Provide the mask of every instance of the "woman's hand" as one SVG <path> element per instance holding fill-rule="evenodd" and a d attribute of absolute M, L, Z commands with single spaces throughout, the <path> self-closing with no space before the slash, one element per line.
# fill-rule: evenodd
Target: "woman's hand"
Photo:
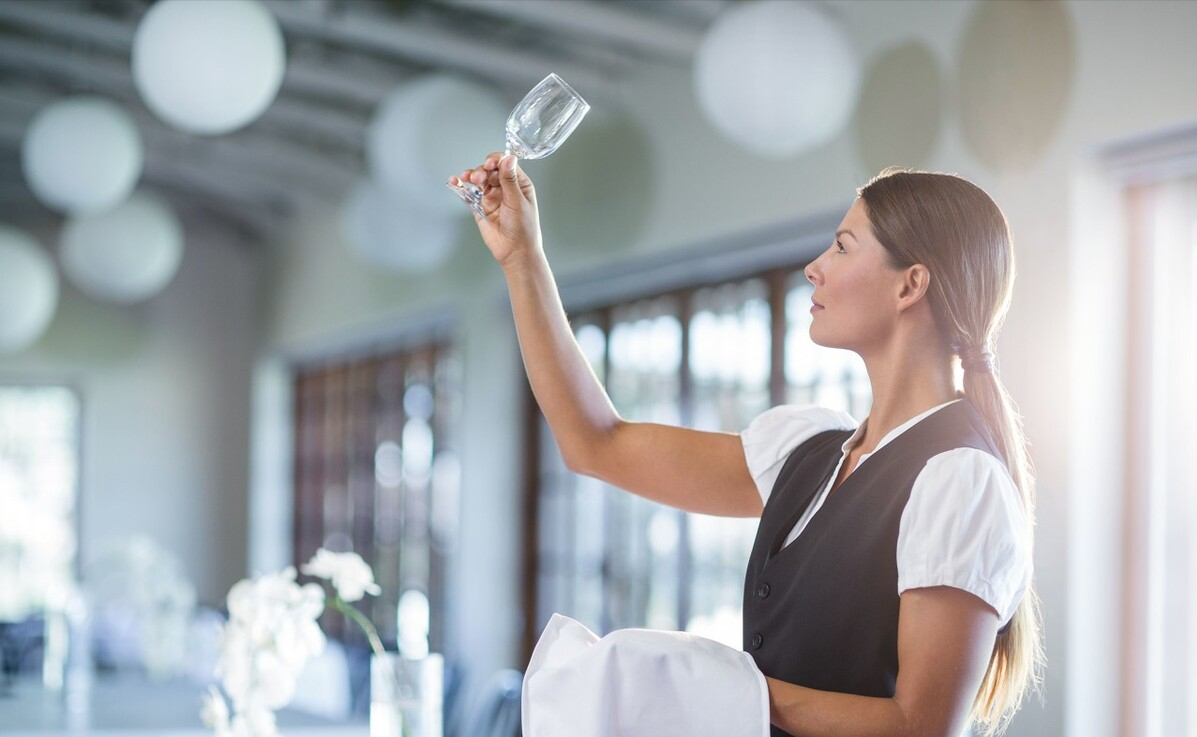
<path fill-rule="evenodd" d="M 495 152 L 488 155 L 481 166 L 463 171 L 460 176 L 452 176 L 449 181 L 454 187 L 467 180 L 483 189 L 482 207 L 487 217 L 475 217 L 480 233 L 495 259 L 503 266 L 509 265 L 515 257 L 541 250 L 541 238 L 534 186 L 525 173 L 519 168 L 517 156 Z"/>

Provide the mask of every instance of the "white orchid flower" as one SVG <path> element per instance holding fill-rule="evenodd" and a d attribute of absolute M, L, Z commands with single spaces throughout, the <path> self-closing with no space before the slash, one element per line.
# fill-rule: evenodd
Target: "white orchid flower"
<path fill-rule="evenodd" d="M 217 737 L 228 737 L 230 730 L 229 713 L 227 704 L 215 686 L 211 686 L 204 695 L 201 711 L 201 719 L 206 726 L 214 730 Z"/>
<path fill-rule="evenodd" d="M 229 704 L 214 687 L 206 697 L 201 715 L 217 737 L 279 737 L 274 712 L 288 704 L 293 699 L 298 675 L 308 660 L 324 650 L 327 641 L 318 623 L 326 603 L 324 587 L 314 583 L 298 586 L 296 568 L 288 567 L 279 572 L 236 582 L 227 595 L 229 618 L 222 630 L 217 674 Z M 361 627 L 377 656 L 386 652 L 376 630 L 363 613 L 346 603 L 359 600 L 366 594 L 377 595 L 381 593 L 369 565 L 356 553 L 334 553 L 322 548 L 303 568 L 303 572 L 330 582 L 337 595 L 326 601 Z"/>
<path fill-rule="evenodd" d="M 298 675 L 310 657 L 323 651 L 327 641 L 317 622 L 324 609 L 324 592 L 317 584 L 297 585 L 295 568 L 289 567 L 280 572 L 239 581 L 231 588 L 227 598 L 229 618 L 221 633 L 220 658 L 216 669 L 224 690 L 232 703 L 233 713 L 230 719 L 227 706 L 215 691 L 205 702 L 203 713 L 218 737 L 277 737 L 274 710 L 284 707 L 292 700 Z"/>
<path fill-rule="evenodd" d="M 353 602 L 361 599 L 365 594 L 378 595 L 382 591 L 375 582 L 372 570 L 357 553 L 335 553 L 321 547 L 315 555 L 302 569 L 303 573 L 331 581 L 339 597 L 346 602 Z"/>
<path fill-rule="evenodd" d="M 254 706 L 272 710 L 284 708 L 290 702 L 294 695 L 298 672 L 279 652 L 262 651 L 254 659 L 254 675 L 257 682 L 253 700 L 246 705 L 251 711 Z"/>
<path fill-rule="evenodd" d="M 237 714 L 233 719 L 231 725 L 231 737 L 278 737 L 278 733 L 275 714 L 270 709 L 260 708 Z"/>

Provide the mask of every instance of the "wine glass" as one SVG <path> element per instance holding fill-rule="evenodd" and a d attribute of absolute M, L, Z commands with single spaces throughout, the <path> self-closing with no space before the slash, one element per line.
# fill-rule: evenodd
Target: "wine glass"
<path fill-rule="evenodd" d="M 551 73 L 535 86 L 511 112 L 506 123 L 506 154 L 513 154 L 522 159 L 539 159 L 553 153 L 571 134 L 591 107 L 577 92 L 555 73 Z M 459 185 L 447 184 L 479 217 L 487 217 L 482 208 L 483 189 L 470 182 L 460 181 Z"/>

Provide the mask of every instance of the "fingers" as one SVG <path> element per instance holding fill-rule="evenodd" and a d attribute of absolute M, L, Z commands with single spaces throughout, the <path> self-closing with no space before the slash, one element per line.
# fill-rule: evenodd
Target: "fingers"
<path fill-rule="evenodd" d="M 470 182 L 479 186 L 487 185 L 492 186 L 498 186 L 497 174 L 500 160 L 504 155 L 500 152 L 491 152 L 480 166 L 470 169 L 465 169 L 458 175 L 451 176 L 449 180 L 452 185 L 456 186 L 463 182 Z"/>

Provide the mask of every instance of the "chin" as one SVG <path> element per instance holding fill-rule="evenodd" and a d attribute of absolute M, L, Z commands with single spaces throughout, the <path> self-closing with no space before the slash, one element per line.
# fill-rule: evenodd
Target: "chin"
<path fill-rule="evenodd" d="M 833 335 L 829 335 L 822 331 L 812 329 L 809 333 L 809 337 L 814 344 L 820 347 L 834 349 L 848 350 L 855 352 L 853 343 L 838 339 Z"/>
<path fill-rule="evenodd" d="M 837 345 L 834 340 L 830 340 L 823 330 L 820 330 L 816 325 L 812 324 L 808 333 L 810 340 L 816 345 L 827 348 L 837 348 L 842 346 Z"/>

